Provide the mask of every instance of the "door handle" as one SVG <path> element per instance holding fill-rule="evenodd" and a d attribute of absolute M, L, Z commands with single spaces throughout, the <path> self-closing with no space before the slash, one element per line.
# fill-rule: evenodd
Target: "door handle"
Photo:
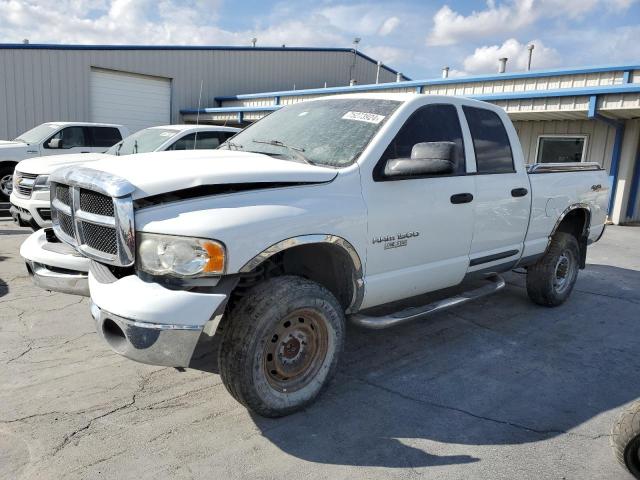
<path fill-rule="evenodd" d="M 79 153 L 91 153 L 88 151 L 82 151 Z"/>
<path fill-rule="evenodd" d="M 473 199 L 473 195 L 470 193 L 458 193 L 460 194 L 455 194 L 450 197 L 450 200 L 452 204 L 457 204 L 470 203 Z"/>
<path fill-rule="evenodd" d="M 515 188 L 511 190 L 511 193 L 512 197 L 523 197 L 527 195 L 528 194 L 528 190 L 525 188 Z"/>

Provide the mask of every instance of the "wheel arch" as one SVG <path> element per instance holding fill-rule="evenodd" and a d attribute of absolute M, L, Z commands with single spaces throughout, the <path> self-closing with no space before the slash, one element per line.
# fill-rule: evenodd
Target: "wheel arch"
<path fill-rule="evenodd" d="M 591 207 L 586 203 L 575 203 L 567 207 L 561 214 L 555 224 L 549 236 L 549 241 L 558 232 L 562 232 L 569 233 L 575 236 L 580 247 L 580 269 L 585 268 L 586 262 L 586 255 L 591 219 Z"/>
<path fill-rule="evenodd" d="M 239 274 L 249 274 L 256 271 L 268 260 L 274 260 L 280 263 L 285 274 L 296 274 L 317 282 L 332 292 L 338 299 L 347 313 L 354 313 L 360 308 L 364 294 L 364 286 L 362 262 L 356 250 L 350 242 L 339 236 L 328 234 L 313 234 L 293 237 L 283 240 L 272 245 L 255 256 L 241 267 Z"/>

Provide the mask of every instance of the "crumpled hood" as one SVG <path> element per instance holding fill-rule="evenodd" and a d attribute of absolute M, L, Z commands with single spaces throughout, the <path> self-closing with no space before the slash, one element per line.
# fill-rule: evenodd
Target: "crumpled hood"
<path fill-rule="evenodd" d="M 125 179 L 135 187 L 132 197 L 136 199 L 202 186 L 232 184 L 263 183 L 318 183 L 332 181 L 337 175 L 336 169 L 274 158 L 267 155 L 240 151 L 218 150 L 197 150 L 193 151 L 179 151 L 157 152 L 138 154 L 130 158 L 110 156 L 86 166 L 85 173 L 89 173 L 87 169 L 101 171 Z M 64 171 L 56 172 L 64 176 L 71 174 L 72 166 Z"/>
<path fill-rule="evenodd" d="M 112 156 L 102 153 L 80 153 L 78 154 L 57 155 L 40 157 L 36 157 L 24 160 L 18 163 L 16 170 L 24 173 L 39 174 L 49 174 L 59 168 L 71 165 L 76 165 L 88 162 L 92 162 Z"/>

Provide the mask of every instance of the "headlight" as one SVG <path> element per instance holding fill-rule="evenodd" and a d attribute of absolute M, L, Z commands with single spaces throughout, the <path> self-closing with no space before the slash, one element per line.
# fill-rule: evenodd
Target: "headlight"
<path fill-rule="evenodd" d="M 221 275 L 224 271 L 225 263 L 225 250 L 222 244 L 213 240 L 147 233 L 139 232 L 137 236 L 138 253 L 137 258 L 137 265 L 139 269 L 153 275 L 167 275 L 180 277 L 209 276 Z"/>
<path fill-rule="evenodd" d="M 33 190 L 36 191 L 42 191 L 49 190 L 50 188 L 49 175 L 40 175 L 36 177 L 36 178 L 33 185 Z"/>

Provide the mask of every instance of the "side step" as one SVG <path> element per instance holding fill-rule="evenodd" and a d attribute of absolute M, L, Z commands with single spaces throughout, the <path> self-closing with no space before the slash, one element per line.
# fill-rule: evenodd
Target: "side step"
<path fill-rule="evenodd" d="M 381 316 L 372 316 L 360 314 L 351 315 L 350 320 L 355 324 L 362 327 L 372 329 L 383 329 L 426 317 L 434 313 L 448 309 L 455 306 L 463 304 L 475 299 L 492 294 L 502 289 L 506 286 L 506 282 L 500 275 L 496 274 L 491 276 L 486 279 L 490 283 L 481 287 L 461 293 L 452 297 L 430 303 L 422 306 L 412 307 L 387 315 Z"/>

